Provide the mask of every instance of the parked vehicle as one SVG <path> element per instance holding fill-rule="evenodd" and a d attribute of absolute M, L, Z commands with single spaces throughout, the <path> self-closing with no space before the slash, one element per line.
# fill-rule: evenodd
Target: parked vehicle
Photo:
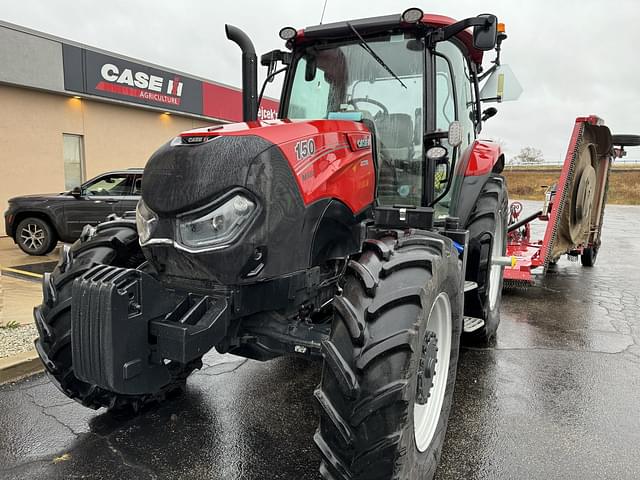
<path fill-rule="evenodd" d="M 481 99 L 501 99 L 511 82 L 499 69 L 500 44 L 506 35 L 493 14 L 458 21 L 414 8 L 400 14 L 280 31 L 289 51 L 272 51 L 261 58 L 271 73 L 286 69 L 279 120 L 257 121 L 258 101 L 255 49 L 246 34 L 228 24 L 226 35 L 243 49 L 243 123 L 185 131 L 156 152 L 147 163 L 135 223 L 123 217 L 85 230 L 79 242 L 63 250 L 58 268 L 43 279 L 44 302 L 33 311 L 40 335 L 35 346 L 53 382 L 64 394 L 91 408 L 136 409 L 184 387 L 187 376 L 202 365 L 202 356 L 212 348 L 264 361 L 284 354 L 324 360 L 322 375 L 315 393 L 321 420 L 314 439 L 322 454 L 321 475 L 327 479 L 430 479 L 434 475 L 451 409 L 461 334 L 486 344 L 498 328 L 507 223 L 507 190 L 501 174 L 505 161 L 498 143 L 475 139 L 483 123 L 496 109 L 481 111 Z M 496 49 L 496 59 L 486 74 L 498 91 L 480 97 L 479 84 L 483 51 Z"/>
<path fill-rule="evenodd" d="M 108 215 L 115 214 L 122 216 L 126 211 L 134 211 L 140 196 L 143 168 L 133 168 L 126 170 L 109 172 L 98 176 L 71 191 L 55 194 L 29 195 L 11 198 L 8 209 L 4 214 L 6 232 L 25 253 L 32 255 L 45 255 L 54 249 L 58 241 L 73 242 L 78 239 L 85 224 L 96 225 L 106 220 Z"/>

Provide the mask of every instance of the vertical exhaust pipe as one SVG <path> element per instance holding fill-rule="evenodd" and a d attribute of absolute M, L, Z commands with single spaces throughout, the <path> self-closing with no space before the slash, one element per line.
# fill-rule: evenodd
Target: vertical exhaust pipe
<path fill-rule="evenodd" d="M 242 65 L 243 107 L 243 121 L 247 122 L 257 120 L 258 105 L 257 86 L 257 58 L 254 46 L 248 35 L 238 28 L 226 23 L 225 28 L 227 38 L 237 44 L 242 49 Z"/>

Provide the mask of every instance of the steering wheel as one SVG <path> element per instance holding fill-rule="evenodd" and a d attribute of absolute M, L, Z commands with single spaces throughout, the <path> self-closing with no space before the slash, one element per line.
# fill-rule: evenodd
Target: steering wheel
<path fill-rule="evenodd" d="M 357 103 L 364 102 L 372 104 L 376 106 L 381 109 L 383 115 L 388 117 L 389 112 L 386 106 L 382 103 L 376 100 L 368 98 L 360 97 L 355 97 L 357 98 L 352 98 L 347 102 L 352 105 L 357 109 Z"/>

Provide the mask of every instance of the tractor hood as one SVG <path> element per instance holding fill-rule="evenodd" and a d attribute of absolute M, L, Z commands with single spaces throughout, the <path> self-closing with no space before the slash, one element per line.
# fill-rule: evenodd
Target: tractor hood
<path fill-rule="evenodd" d="M 352 224 L 355 217 L 373 203 L 375 180 L 369 132 L 362 124 L 344 120 L 326 120 L 294 122 L 286 120 L 242 123 L 193 130 L 180 135 L 154 153 L 145 167 L 142 186 L 142 201 L 137 209 L 143 250 L 165 276 L 183 277 L 186 270 L 194 280 L 218 282 L 227 285 L 281 276 L 305 269 L 322 248 L 326 239 L 314 240 L 321 220 L 331 211 L 334 219 L 332 225 Z M 267 258 L 257 267 L 253 258 Z M 304 249 L 290 247 L 304 244 Z"/>
<path fill-rule="evenodd" d="M 259 196 L 265 182 L 280 183 L 278 195 L 292 199 L 300 197 L 301 192 L 305 193 L 305 203 L 316 200 L 318 196 L 306 195 L 312 187 L 312 182 L 302 182 L 311 175 L 306 171 L 316 159 L 322 160 L 323 152 L 327 154 L 341 150 L 370 152 L 370 133 L 362 124 L 344 120 L 322 120 L 304 121 L 274 120 L 222 125 L 192 130 L 182 134 L 160 148 L 150 159 L 145 167 L 142 187 L 144 203 L 159 215 L 175 215 L 207 204 L 233 187 L 244 187 Z M 356 200 L 349 205 L 355 211 L 360 210 L 365 203 Z M 367 195 L 366 204 L 370 202 L 371 195 Z"/>

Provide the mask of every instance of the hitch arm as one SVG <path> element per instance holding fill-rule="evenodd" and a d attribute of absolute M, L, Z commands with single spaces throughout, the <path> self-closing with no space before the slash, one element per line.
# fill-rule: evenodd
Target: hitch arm
<path fill-rule="evenodd" d="M 540 210 L 536 212 L 513 224 L 508 226 L 508 232 L 511 232 L 532 221 L 536 219 L 541 215 L 542 215 L 542 210 Z"/>

